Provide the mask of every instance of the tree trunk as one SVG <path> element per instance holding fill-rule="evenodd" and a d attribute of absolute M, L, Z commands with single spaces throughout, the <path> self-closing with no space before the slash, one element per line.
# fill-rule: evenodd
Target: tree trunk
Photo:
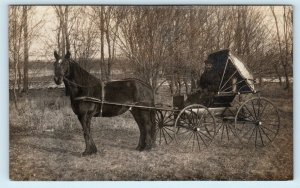
<path fill-rule="evenodd" d="M 64 26 L 65 38 L 62 39 L 65 40 L 66 40 L 65 45 L 66 51 L 70 51 L 70 43 L 68 31 L 68 18 L 69 10 L 68 6 L 65 6 L 64 19 Z"/>
<path fill-rule="evenodd" d="M 290 88 L 290 84 L 288 72 L 288 68 L 286 64 L 284 64 L 283 69 L 284 67 L 285 81 L 285 89 L 289 89 Z"/>
<path fill-rule="evenodd" d="M 60 16 L 60 23 L 62 35 L 61 40 L 61 44 L 60 48 L 62 56 L 63 56 L 67 53 L 65 53 L 66 48 L 65 41 L 66 37 L 65 33 L 66 35 L 65 31 L 64 18 L 63 11 L 61 6 L 59 6 Z"/>
<path fill-rule="evenodd" d="M 23 90 L 26 94 L 28 91 L 28 63 L 29 59 L 28 50 L 29 52 L 28 45 L 28 31 L 27 14 L 27 10 L 28 12 L 27 6 L 23 6 L 23 11 L 24 27 L 24 31 L 23 35 L 24 39 L 24 54 L 23 71 Z"/>
<path fill-rule="evenodd" d="M 17 18 L 16 7 L 11 8 L 13 9 L 12 12 L 13 20 L 12 24 L 13 24 L 12 28 L 13 36 L 12 38 L 13 42 L 13 53 L 14 71 L 14 75 L 13 92 L 15 108 L 18 109 L 18 96 L 16 86 L 17 88 L 17 80 L 18 70 L 17 72 L 18 66 L 17 49 Z"/>
<path fill-rule="evenodd" d="M 282 47 L 281 40 L 279 32 L 280 32 L 279 30 L 278 21 L 275 13 L 273 8 L 271 8 L 271 11 L 273 15 L 275 21 L 277 38 L 278 42 L 277 40 L 279 46 L 280 60 L 280 61 L 284 68 L 286 67 L 284 67 L 285 65 L 284 60 Z M 288 85 L 287 82 L 289 82 L 289 80 L 286 80 L 286 83 L 287 84 L 286 87 Z M 285 69 L 284 72 L 286 72 Z M 281 81 L 281 78 L 280 79 Z"/>
<path fill-rule="evenodd" d="M 101 56 L 100 62 L 101 76 L 101 80 L 104 81 L 105 79 L 104 61 L 104 8 L 106 7 L 102 6 L 101 5 L 100 12 L 100 38 L 101 42 L 100 46 Z"/>
<path fill-rule="evenodd" d="M 105 32 L 107 44 L 108 52 L 107 66 L 107 70 L 106 79 L 108 82 L 110 79 L 111 73 L 112 59 L 111 44 L 109 32 L 109 20 L 106 20 L 106 28 Z"/>

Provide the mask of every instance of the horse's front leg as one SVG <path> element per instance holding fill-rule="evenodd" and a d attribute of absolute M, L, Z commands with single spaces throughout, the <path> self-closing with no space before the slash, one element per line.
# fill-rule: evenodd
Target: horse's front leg
<path fill-rule="evenodd" d="M 89 155 L 93 154 L 97 152 L 97 149 L 93 140 L 92 137 L 90 130 L 90 127 L 92 115 L 86 114 L 82 114 L 84 115 L 78 115 L 78 118 L 82 126 L 86 146 L 85 150 L 82 154 L 83 156 L 88 155 Z"/>

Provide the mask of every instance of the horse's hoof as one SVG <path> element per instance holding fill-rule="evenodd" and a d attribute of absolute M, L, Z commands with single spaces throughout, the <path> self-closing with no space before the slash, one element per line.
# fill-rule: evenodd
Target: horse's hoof
<path fill-rule="evenodd" d="M 145 150 L 143 149 L 145 148 L 139 145 L 136 147 L 136 150 L 141 151 Z"/>
<path fill-rule="evenodd" d="M 152 146 L 147 146 L 143 149 L 146 151 L 150 151 L 152 148 Z"/>
<path fill-rule="evenodd" d="M 82 157 L 87 156 L 89 156 L 93 154 L 96 154 L 96 152 L 83 152 L 81 155 Z"/>
<path fill-rule="evenodd" d="M 142 148 L 138 145 L 136 148 L 137 151 L 138 149 L 138 151 Z"/>
<path fill-rule="evenodd" d="M 80 155 L 82 156 L 86 156 L 90 155 L 95 154 L 97 153 L 97 149 L 95 150 L 86 150 Z"/>

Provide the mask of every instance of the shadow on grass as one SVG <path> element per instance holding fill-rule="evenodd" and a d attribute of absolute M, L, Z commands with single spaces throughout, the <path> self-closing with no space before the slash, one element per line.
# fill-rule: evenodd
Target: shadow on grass
<path fill-rule="evenodd" d="M 81 157 L 81 152 L 75 152 L 69 149 L 61 148 L 55 146 L 51 147 L 53 146 L 46 146 L 35 144 L 29 143 L 31 144 L 25 143 L 23 143 L 19 142 L 18 145 L 20 146 L 22 145 L 30 148 L 31 149 L 39 150 L 43 152 L 55 153 L 58 154 L 71 155 L 77 157 Z"/>

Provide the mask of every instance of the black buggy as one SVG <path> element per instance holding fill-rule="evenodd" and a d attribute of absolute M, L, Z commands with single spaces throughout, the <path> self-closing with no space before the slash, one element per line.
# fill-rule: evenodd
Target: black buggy
<path fill-rule="evenodd" d="M 204 87 L 194 94 L 199 100 L 188 106 L 184 105 L 184 101 L 183 96 L 173 96 L 173 108 L 156 108 L 155 122 L 157 127 L 156 139 L 159 144 L 168 144 L 175 141 L 177 143 L 182 145 L 186 148 L 193 150 L 200 150 L 206 147 L 217 137 L 223 141 L 228 141 L 232 139 L 238 140 L 239 143 L 262 147 L 267 145 L 273 141 L 279 131 L 280 123 L 280 119 L 278 111 L 275 105 L 268 99 L 260 96 L 260 92 L 255 90 L 254 84 L 255 80 L 243 62 L 228 50 L 222 50 L 209 55 L 206 61 L 207 66 L 200 80 L 200 86 Z M 245 96 L 250 96 L 251 98 L 247 100 L 241 100 Z"/>

